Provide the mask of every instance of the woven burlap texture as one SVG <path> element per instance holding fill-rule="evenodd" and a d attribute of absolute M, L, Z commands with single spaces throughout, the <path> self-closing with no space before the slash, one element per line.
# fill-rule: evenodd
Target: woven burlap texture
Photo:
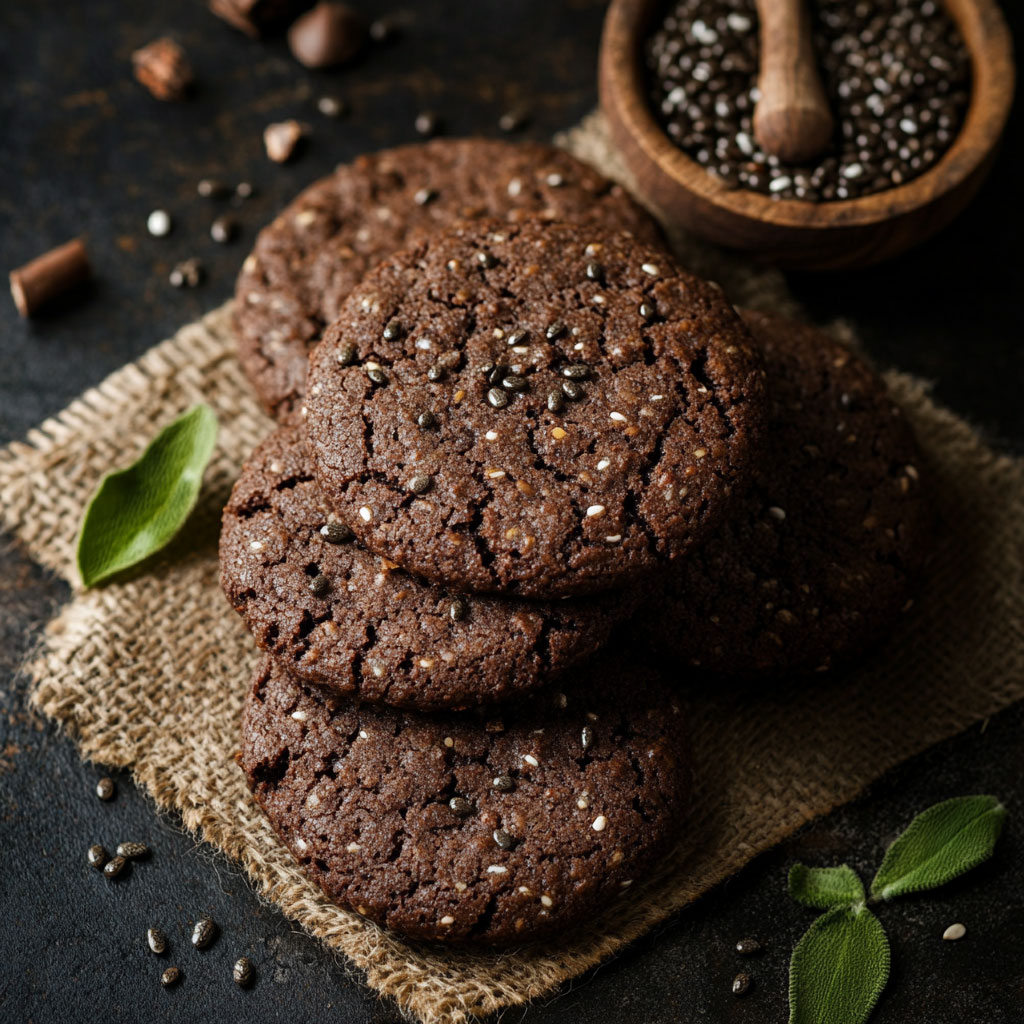
<path fill-rule="evenodd" d="M 242 695 L 258 654 L 218 589 L 216 551 L 219 513 L 243 458 L 269 430 L 233 356 L 226 305 L 116 373 L 0 455 L 1 520 L 30 555 L 72 584 L 74 598 L 49 626 L 31 669 L 33 704 L 68 729 L 87 758 L 129 768 L 162 808 L 177 811 L 186 825 L 242 865 L 261 895 L 364 971 L 368 984 L 423 1021 L 454 1023 L 539 997 L 610 956 L 809 820 L 850 799 L 888 768 L 1024 696 L 1024 464 L 992 452 L 962 420 L 933 404 L 922 382 L 890 373 L 888 384 L 919 434 L 937 522 L 934 552 L 918 601 L 886 648 L 846 677 L 824 676 L 759 694 L 691 693 L 686 702 L 694 737 L 697 799 L 681 845 L 655 876 L 570 939 L 497 955 L 450 952 L 409 944 L 330 904 L 302 874 L 256 808 L 235 762 Z M 90 591 L 77 587 L 73 547 L 82 510 L 102 473 L 134 459 L 159 427 L 200 399 L 214 405 L 222 428 L 199 505 L 184 535 L 132 579 Z M 779 275 L 755 271 L 687 244 L 683 258 L 718 279 L 737 302 L 792 312 Z M 575 149 L 610 168 L 599 125 L 591 121 L 572 138 Z"/>

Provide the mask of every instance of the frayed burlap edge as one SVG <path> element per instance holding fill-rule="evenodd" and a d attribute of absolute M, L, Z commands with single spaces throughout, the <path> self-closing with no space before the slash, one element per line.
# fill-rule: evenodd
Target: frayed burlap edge
<path fill-rule="evenodd" d="M 75 598 L 47 628 L 40 653 L 30 668 L 33 704 L 68 729 L 87 758 L 130 768 L 162 808 L 179 812 L 186 826 L 242 864 L 260 894 L 364 971 L 369 984 L 424 1021 L 459 1022 L 539 997 L 612 955 L 808 820 L 855 796 L 865 785 L 902 760 L 1024 696 L 1024 469 L 1019 461 L 992 453 L 962 420 L 932 403 L 922 382 L 890 374 L 888 384 L 920 436 L 937 522 L 935 549 L 917 606 L 908 613 L 888 647 L 854 672 L 784 686 L 767 695 L 695 693 L 686 698 L 696 746 L 697 799 L 680 848 L 642 888 L 638 882 L 581 933 L 544 946 L 492 955 L 451 952 L 409 944 L 332 905 L 307 881 L 256 809 L 234 760 L 242 695 L 256 652 L 219 593 L 215 552 L 218 514 L 242 459 L 269 429 L 233 359 L 228 307 L 220 308 L 118 372 L 19 442 L 0 452 L 0 517 L 30 555 L 74 586 Z M 77 588 L 72 555 L 80 513 L 100 474 L 135 457 L 158 427 L 198 399 L 213 403 L 223 427 L 188 536 L 127 581 L 86 593 Z M 780 275 L 750 268 L 677 238 L 683 257 L 744 305 L 793 312 Z M 614 175 L 617 170 L 598 121 L 590 120 L 567 139 L 572 149 Z"/>

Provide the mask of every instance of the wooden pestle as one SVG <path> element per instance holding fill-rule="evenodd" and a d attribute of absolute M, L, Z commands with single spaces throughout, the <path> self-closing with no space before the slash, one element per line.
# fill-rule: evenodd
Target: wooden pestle
<path fill-rule="evenodd" d="M 753 123 L 755 137 L 764 151 L 786 162 L 799 163 L 810 161 L 821 153 L 832 138 L 834 127 L 833 117 L 825 96 L 813 49 L 809 16 L 804 0 L 755 0 L 760 22 L 760 61 L 759 84 L 760 96 L 755 109 Z"/>

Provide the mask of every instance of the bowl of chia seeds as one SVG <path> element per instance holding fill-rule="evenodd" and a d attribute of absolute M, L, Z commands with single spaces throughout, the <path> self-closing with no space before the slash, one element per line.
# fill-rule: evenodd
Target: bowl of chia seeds
<path fill-rule="evenodd" d="M 753 113 L 759 99 L 759 25 L 756 0 L 612 0 L 606 19 L 600 57 L 600 103 L 641 198 L 672 223 L 726 247 L 740 249 L 779 265 L 824 269 L 865 265 L 889 258 L 932 235 L 964 208 L 987 173 L 1009 113 L 1015 88 L 1011 36 L 995 0 L 806 0 L 814 54 L 836 129 L 823 152 L 801 164 L 787 163 L 758 144 Z"/>

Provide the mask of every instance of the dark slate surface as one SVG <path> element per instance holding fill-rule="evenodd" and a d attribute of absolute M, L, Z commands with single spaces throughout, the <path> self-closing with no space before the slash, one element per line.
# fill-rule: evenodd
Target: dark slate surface
<path fill-rule="evenodd" d="M 80 392 L 229 295 L 234 274 L 257 227 L 306 182 L 365 149 L 411 140 L 416 112 L 437 109 L 450 133 L 495 132 L 499 113 L 522 98 L 535 110 L 528 134 L 541 139 L 572 123 L 595 103 L 594 68 L 602 4 L 543 0 L 410 4 L 402 38 L 338 74 L 311 74 L 291 61 L 282 43 L 251 42 L 210 17 L 199 3 L 38 2 L 0 5 L 0 170 L 0 263 L 7 270 L 78 233 L 86 232 L 99 281 L 84 300 L 27 325 L 0 296 L 0 443 L 16 438 Z M 91 793 L 102 768 L 80 763 L 70 741 L 26 714 L 20 663 L 67 591 L 0 536 L 0 1019 L 5 1021 L 150 1020 L 292 1021 L 334 1019 L 360 1024 L 398 1021 L 395 1010 L 362 987 L 360 979 L 255 897 L 235 868 L 186 835 L 120 775 L 116 801 L 103 805 Z M 508 1012 L 506 1021 L 784 1021 L 787 954 L 813 916 L 785 896 L 785 873 L 794 858 L 822 864 L 847 860 L 868 876 L 891 837 L 923 807 L 953 794 L 997 792 L 1011 808 L 1011 823 L 992 862 L 940 892 L 881 908 L 893 947 L 893 975 L 875 1021 L 997 1024 L 1024 1020 L 1024 855 L 1020 824 L 1024 792 L 1024 707 L 1017 706 L 890 773 L 857 802 L 832 814 L 757 861 L 667 926 L 542 1006 Z M 980 424 L 1005 450 L 1024 449 L 1024 358 L 1017 195 L 1021 118 L 1018 111 L 993 177 L 960 222 L 921 249 L 883 268 L 831 276 L 791 275 L 792 287 L 818 319 L 848 315 L 877 359 L 934 379 L 939 398 Z M 185 43 L 201 85 L 187 105 L 158 105 L 132 81 L 127 65 L 132 49 L 169 30 Z M 218 248 L 205 232 L 221 207 L 195 198 L 195 181 L 206 175 L 254 182 L 259 196 L 236 210 L 245 228 L 238 244 Z M 259 138 L 265 123 L 294 115 L 313 125 L 313 138 L 301 159 L 284 169 L 268 164 Z M 84 864 L 89 843 L 145 839 L 156 853 L 112 884 Z M 208 282 L 195 292 L 177 293 L 165 281 L 171 264 L 193 254 L 207 262 Z M 187 945 L 191 922 L 212 913 L 223 931 L 212 949 L 198 954 Z M 178 228 L 163 241 L 145 235 L 145 215 L 159 205 L 173 211 Z M 337 123 L 320 117 L 312 102 L 325 91 L 346 97 L 353 113 Z M 230 981 L 231 962 L 244 952 L 254 959 L 259 981 L 244 993 Z M 145 950 L 144 931 L 152 923 L 167 931 L 172 951 L 157 959 Z M 765 953 L 744 962 L 731 951 L 735 940 L 750 933 L 766 944 Z M 730 979 L 742 966 L 755 976 L 756 988 L 742 1001 L 729 994 Z M 182 966 L 186 980 L 174 991 L 162 991 L 156 979 L 169 962 Z M 968 925 L 966 940 L 944 944 L 940 933 L 955 919 Z M 1016 4 L 1009 16 L 1021 28 L 1024 11 Z"/>

